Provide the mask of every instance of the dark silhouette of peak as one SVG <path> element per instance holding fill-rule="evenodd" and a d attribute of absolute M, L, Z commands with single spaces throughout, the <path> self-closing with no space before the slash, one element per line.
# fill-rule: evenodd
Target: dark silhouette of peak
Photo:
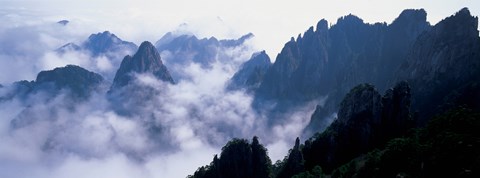
<path fill-rule="evenodd" d="M 260 84 L 263 80 L 264 76 L 268 69 L 272 65 L 269 57 L 265 51 L 261 51 L 252 55 L 252 56 L 248 61 L 241 65 L 240 69 L 236 72 L 230 81 L 229 86 L 227 86 L 227 89 L 235 90 L 238 89 L 245 89 L 248 91 L 252 91 L 259 87 Z"/>
<path fill-rule="evenodd" d="M 174 82 L 173 78 L 170 75 L 167 68 L 163 64 L 160 55 L 154 46 L 150 42 L 146 41 L 140 45 L 138 50 L 133 57 L 127 55 L 123 60 L 116 74 L 112 85 L 112 89 L 122 87 L 129 84 L 133 80 L 133 76 L 135 73 L 140 74 L 145 73 L 149 73 L 153 75 L 158 79 L 173 84 Z"/>
<path fill-rule="evenodd" d="M 61 25 L 65 26 L 70 22 L 67 20 L 63 20 L 56 22 Z"/>

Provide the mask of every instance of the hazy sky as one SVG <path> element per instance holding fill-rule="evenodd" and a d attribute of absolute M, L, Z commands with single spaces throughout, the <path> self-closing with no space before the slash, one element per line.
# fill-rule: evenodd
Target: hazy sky
<path fill-rule="evenodd" d="M 392 22 L 400 13 L 403 9 L 412 8 L 424 8 L 428 14 L 428 20 L 433 24 L 444 18 L 453 14 L 464 7 L 468 7 L 473 15 L 478 16 L 480 12 L 480 0 L 402 0 L 396 1 L 374 0 L 277 0 L 271 1 L 259 0 L 160 0 L 43 0 L 0 0 L 0 15 L 6 15 L 28 17 L 27 21 L 31 23 L 55 21 L 66 19 L 79 23 L 85 24 L 85 28 L 78 30 L 86 34 L 105 30 L 109 30 L 118 35 L 123 39 L 139 43 L 146 40 L 154 42 L 160 38 L 166 32 L 180 29 L 190 31 L 201 37 L 215 36 L 221 38 L 235 38 L 252 31 L 256 36 L 256 43 L 259 49 L 266 49 L 269 55 L 274 58 L 284 45 L 291 37 L 303 32 L 323 18 L 327 19 L 331 23 L 335 23 L 337 18 L 351 13 L 360 17 L 367 22 Z"/>

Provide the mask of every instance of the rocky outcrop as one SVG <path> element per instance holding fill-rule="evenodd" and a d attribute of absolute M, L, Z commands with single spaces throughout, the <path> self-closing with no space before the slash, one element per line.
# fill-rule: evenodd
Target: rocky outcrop
<path fill-rule="evenodd" d="M 248 91 L 252 91 L 259 87 L 260 84 L 263 80 L 265 74 L 268 69 L 271 65 L 270 59 L 268 55 L 264 51 L 257 53 L 252 55 L 251 59 L 244 63 L 240 68 L 234 75 L 230 80 L 229 84 L 226 89 L 233 90 L 244 89 Z"/>
<path fill-rule="evenodd" d="M 396 80 L 407 80 L 412 86 L 413 99 L 412 104 L 413 109 L 419 112 L 420 124 L 424 124 L 433 114 L 448 108 L 440 107 L 446 104 L 455 105 L 467 103 L 448 103 L 447 100 L 451 101 L 456 100 L 448 96 L 454 96 L 469 85 L 480 82 L 480 41 L 478 29 L 478 18 L 471 15 L 468 9 L 464 8 L 455 14 L 443 20 L 427 31 L 420 36 L 418 38 L 409 54 L 407 59 L 398 71 Z"/>

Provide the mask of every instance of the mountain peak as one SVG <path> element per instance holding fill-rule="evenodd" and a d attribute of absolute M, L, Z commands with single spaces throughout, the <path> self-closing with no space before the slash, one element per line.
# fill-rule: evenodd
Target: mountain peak
<path fill-rule="evenodd" d="M 112 88 L 125 86 L 129 84 L 133 80 L 132 73 L 149 73 L 153 74 L 156 78 L 173 84 L 174 81 L 166 67 L 164 66 L 159 53 L 151 42 L 145 41 L 140 46 L 138 50 L 133 57 L 127 55 L 123 60 L 115 76 Z"/>

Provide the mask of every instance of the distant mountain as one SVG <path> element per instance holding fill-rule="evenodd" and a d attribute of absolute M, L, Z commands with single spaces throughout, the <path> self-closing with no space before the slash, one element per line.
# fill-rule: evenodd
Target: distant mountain
<path fill-rule="evenodd" d="M 123 53 L 128 52 L 129 54 L 135 52 L 138 47 L 134 43 L 130 42 L 124 41 L 108 31 L 103 31 L 105 32 L 90 35 L 86 41 L 79 45 L 73 43 L 69 43 L 56 50 L 61 53 L 66 52 L 70 50 L 84 50 L 90 52 L 92 56 L 107 55 L 107 56 L 116 55 L 115 53 Z"/>
<path fill-rule="evenodd" d="M 68 20 L 61 20 L 57 22 L 58 24 L 66 26 L 69 22 Z"/>
<path fill-rule="evenodd" d="M 266 51 L 262 51 L 252 55 L 252 56 L 249 60 L 242 64 L 240 68 L 234 75 L 230 80 L 227 89 L 234 90 L 241 89 L 245 89 L 248 91 L 252 91 L 258 88 L 263 80 L 265 74 L 270 66 L 272 65 L 269 56 L 264 52 Z"/>
<path fill-rule="evenodd" d="M 53 97 L 59 94 L 63 91 L 65 92 L 74 99 L 78 99 L 83 100 L 88 98 L 93 92 L 102 90 L 106 84 L 102 76 L 98 74 L 89 71 L 78 66 L 72 65 L 66 65 L 68 66 L 56 68 L 52 70 L 47 71 L 43 71 L 38 74 L 35 81 L 21 81 L 14 83 L 12 87 L 14 88 L 10 94 L 10 98 L 15 97 L 19 97 L 23 98 L 27 97 L 32 94 L 40 93 L 41 92 L 49 97 Z"/>
<path fill-rule="evenodd" d="M 236 40 L 219 40 L 214 37 L 199 39 L 193 35 L 177 35 L 169 32 L 154 44 L 162 56 L 166 65 L 171 69 L 172 74 L 177 80 L 181 80 L 187 78 L 182 71 L 186 66 L 192 63 L 198 64 L 203 68 L 210 68 L 213 63 L 218 62 L 222 62 L 231 63 L 232 61 L 231 57 L 226 56 L 225 51 L 230 48 L 240 47 L 247 40 L 253 37 L 253 34 L 249 33 Z"/>

